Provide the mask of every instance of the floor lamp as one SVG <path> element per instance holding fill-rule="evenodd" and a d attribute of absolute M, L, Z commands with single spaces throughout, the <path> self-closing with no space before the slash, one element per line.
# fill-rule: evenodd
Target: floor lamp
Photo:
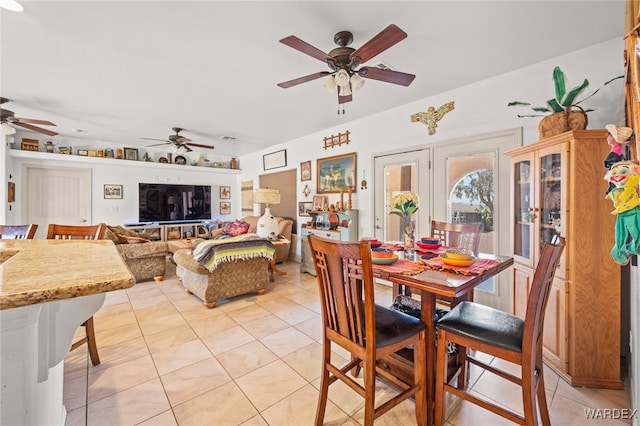
<path fill-rule="evenodd" d="M 262 238 L 275 237 L 278 233 L 278 223 L 274 216 L 271 214 L 269 206 L 271 204 L 280 204 L 280 195 L 277 189 L 259 188 L 253 191 L 253 202 L 256 203 L 265 204 L 265 214 L 258 219 L 256 233 Z"/>

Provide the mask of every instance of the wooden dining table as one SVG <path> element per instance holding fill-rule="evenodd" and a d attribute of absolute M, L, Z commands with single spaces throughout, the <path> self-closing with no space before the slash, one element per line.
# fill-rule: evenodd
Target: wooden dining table
<path fill-rule="evenodd" d="M 428 424 L 433 423 L 435 392 L 436 317 L 436 300 L 446 298 L 454 304 L 460 301 L 473 299 L 473 290 L 488 279 L 495 276 L 513 265 L 513 257 L 485 254 L 479 253 L 478 260 L 487 259 L 493 260 L 492 265 L 475 274 L 466 275 L 463 270 L 454 271 L 430 269 L 415 273 L 417 268 L 423 262 L 419 260 L 413 266 L 405 260 L 396 267 L 392 268 L 386 265 L 373 264 L 373 274 L 375 278 L 383 279 L 392 282 L 394 289 L 394 295 L 400 294 L 407 288 L 419 291 L 421 302 L 421 318 L 431 332 L 427 332 L 426 345 L 426 364 L 433 366 L 426 369 L 428 387 L 427 392 L 427 402 Z M 388 368 L 407 381 L 413 381 L 412 352 L 409 357 L 405 352 L 404 356 L 395 354 L 385 361 Z M 404 269 L 401 265 L 408 265 Z"/>

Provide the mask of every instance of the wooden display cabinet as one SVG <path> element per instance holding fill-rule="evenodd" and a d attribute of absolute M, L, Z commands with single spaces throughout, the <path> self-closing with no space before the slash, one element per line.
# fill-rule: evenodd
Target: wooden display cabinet
<path fill-rule="evenodd" d="M 614 243 L 615 216 L 610 213 L 614 205 L 604 196 L 608 186 L 604 179 L 605 171 L 603 161 L 609 150 L 606 130 L 583 130 L 566 132 L 508 152 L 512 162 L 511 171 L 512 181 L 511 198 L 512 238 L 514 263 L 511 292 L 511 305 L 513 314 L 523 317 L 534 272 L 542 247 L 556 235 L 564 236 L 567 242 L 551 290 L 545 318 L 543 348 L 546 363 L 571 385 L 621 389 L 620 364 L 620 320 L 621 268 L 609 255 Z"/>

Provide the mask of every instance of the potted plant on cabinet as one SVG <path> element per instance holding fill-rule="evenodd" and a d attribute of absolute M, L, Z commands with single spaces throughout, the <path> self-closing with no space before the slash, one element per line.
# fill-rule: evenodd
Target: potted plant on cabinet
<path fill-rule="evenodd" d="M 590 95 L 578 101 L 577 98 L 589 85 L 589 81 L 586 79 L 578 86 L 569 89 L 568 80 L 560 67 L 556 66 L 553 71 L 553 77 L 555 93 L 555 97 L 547 101 L 546 106 L 542 106 L 534 107 L 529 103 L 517 101 L 508 102 L 508 106 L 531 106 L 532 110 L 541 114 L 518 115 L 518 117 L 544 117 L 541 121 L 538 126 L 540 138 L 548 137 L 565 132 L 569 130 L 581 130 L 586 129 L 588 122 L 587 113 L 593 111 L 593 109 L 584 109 L 580 104 L 595 95 L 601 88 L 618 79 L 624 78 L 622 75 L 611 79 L 604 84 Z"/>

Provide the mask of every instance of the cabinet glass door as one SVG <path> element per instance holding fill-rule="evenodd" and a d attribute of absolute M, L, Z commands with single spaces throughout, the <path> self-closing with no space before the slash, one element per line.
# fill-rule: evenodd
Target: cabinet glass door
<path fill-rule="evenodd" d="M 562 178 L 563 174 L 561 157 L 561 153 L 554 153 L 540 157 L 540 189 L 539 193 L 540 199 L 538 203 L 540 207 L 539 216 L 539 222 L 538 251 L 540 252 L 545 244 L 552 241 L 555 236 L 560 235 L 562 219 Z"/>
<path fill-rule="evenodd" d="M 534 218 L 531 205 L 532 185 L 530 173 L 531 171 L 531 163 L 528 159 L 514 163 L 514 176 L 515 180 L 514 191 L 515 230 L 514 235 L 514 254 L 523 258 L 531 259 L 531 243 L 533 220 Z"/>

